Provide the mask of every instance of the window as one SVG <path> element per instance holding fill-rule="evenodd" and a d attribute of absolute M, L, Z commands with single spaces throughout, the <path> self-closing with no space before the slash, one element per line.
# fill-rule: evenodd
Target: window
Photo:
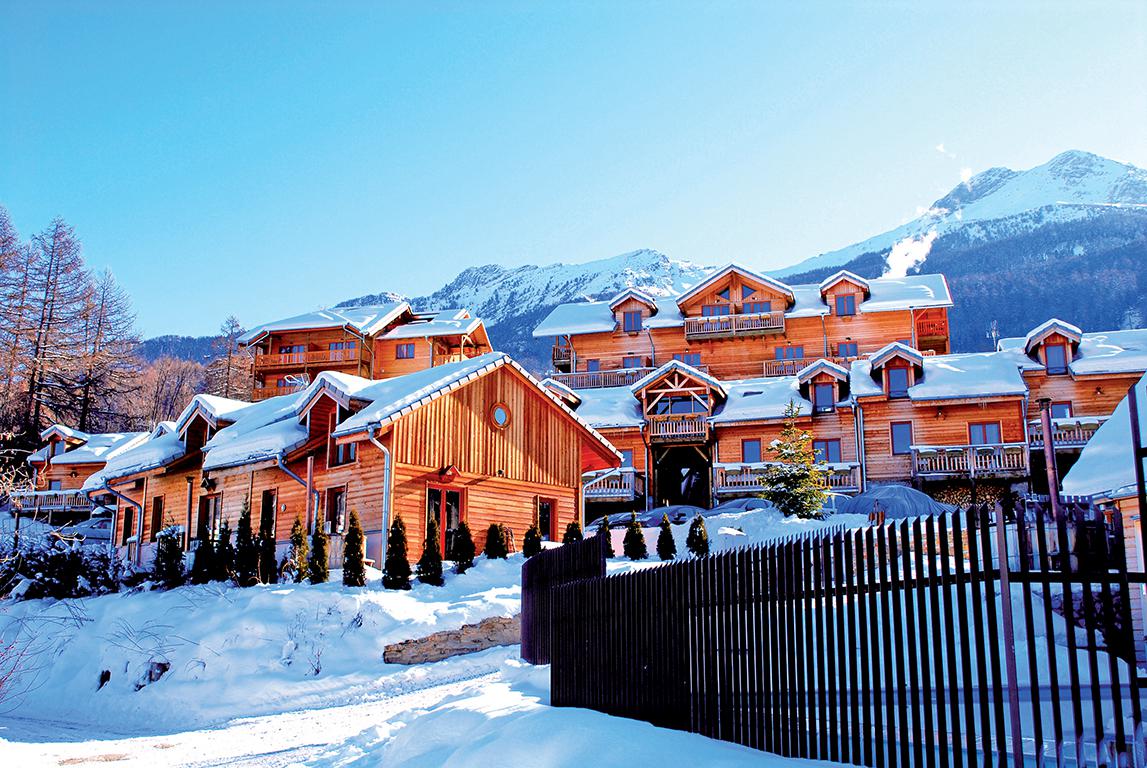
<path fill-rule="evenodd" d="M 301 354 L 306 351 L 306 346 L 301 344 L 296 344 L 292 345 L 279 345 L 279 354 L 284 355 L 292 355 Z"/>
<path fill-rule="evenodd" d="M 336 467 L 354 463 L 357 457 L 357 443 L 337 443 L 332 433 L 338 424 L 350 417 L 352 413 L 349 409 L 339 406 L 330 416 L 328 434 L 328 466 Z"/>
<path fill-rule="evenodd" d="M 414 359 L 415 355 L 415 344 L 412 342 L 407 342 L 396 345 L 395 352 L 395 359 Z"/>
<path fill-rule="evenodd" d="M 586 372 L 596 372 L 600 370 L 600 361 L 596 359 L 590 359 L 586 361 Z"/>
<path fill-rule="evenodd" d="M 454 538 L 463 516 L 463 498 L 461 490 L 444 486 L 428 485 L 427 490 L 426 525 L 428 529 L 431 518 L 437 521 L 440 533 L 440 554 L 446 559 L 454 559 Z"/>
<path fill-rule="evenodd" d="M 775 360 L 798 360 L 804 358 L 804 350 L 803 345 L 788 345 L 783 347 L 774 348 Z"/>
<path fill-rule="evenodd" d="M 356 348 L 356 341 L 339 341 L 337 342 L 331 342 L 327 345 L 329 350 L 352 350 Z"/>
<path fill-rule="evenodd" d="M 261 527 L 263 518 L 271 520 L 271 530 L 275 531 L 277 498 L 277 490 L 264 490 L 261 495 L 260 516 L 259 524 Z"/>
<path fill-rule="evenodd" d="M 673 359 L 684 363 L 688 365 L 696 367 L 701 365 L 701 357 L 700 353 L 678 353 L 673 355 Z"/>
<path fill-rule="evenodd" d="M 157 540 L 157 534 L 163 528 L 164 496 L 157 496 L 152 499 L 151 518 L 151 526 L 149 540 L 153 542 Z"/>
<path fill-rule="evenodd" d="M 999 422 L 988 422 L 984 423 L 975 423 L 969 424 L 969 443 L 972 445 L 984 445 L 997 444 L 1001 443 L 1001 428 Z"/>
<path fill-rule="evenodd" d="M 638 368 L 642 367 L 642 358 L 638 356 L 625 356 L 623 359 L 623 368 L 627 369 Z"/>
<path fill-rule="evenodd" d="M 742 286 L 742 290 L 741 294 L 742 300 L 746 299 L 752 296 L 756 292 L 753 288 L 749 286 Z"/>
<path fill-rule="evenodd" d="M 620 452 L 622 456 L 622 467 L 633 467 L 633 449 L 622 449 Z"/>
<path fill-rule="evenodd" d="M 50 444 L 49 456 L 54 457 L 62 454 L 65 452 L 66 448 L 64 441 L 60 440 L 53 440 Z"/>
<path fill-rule="evenodd" d="M 641 331 L 642 327 L 642 313 L 639 311 L 626 311 L 623 315 L 623 323 L 624 331 L 628 333 L 636 333 Z"/>
<path fill-rule="evenodd" d="M 856 299 L 855 294 L 847 294 L 845 295 L 839 295 L 835 297 L 835 308 L 837 316 L 851 316 L 856 314 Z"/>
<path fill-rule="evenodd" d="M 1050 405 L 1050 416 L 1055 419 L 1062 418 L 1071 418 L 1073 414 L 1072 402 L 1057 402 Z"/>
<path fill-rule="evenodd" d="M 858 357 L 858 344 L 855 342 L 842 342 L 838 344 L 837 352 L 837 356 L 842 357 Z"/>
<path fill-rule="evenodd" d="M 762 314 L 771 312 L 771 301 L 753 301 L 749 302 L 745 302 L 743 309 L 744 313 L 749 314 Z"/>
<path fill-rule="evenodd" d="M 841 463 L 841 444 L 839 439 L 827 439 L 823 440 L 813 440 L 814 457 L 817 462 L 830 463 Z"/>
<path fill-rule="evenodd" d="M 58 491 L 62 490 L 62 480 L 50 480 L 48 490 L 53 491 Z"/>
<path fill-rule="evenodd" d="M 742 461 L 745 463 L 758 463 L 762 461 L 762 448 L 760 439 L 743 439 L 741 443 Z"/>
<path fill-rule="evenodd" d="M 511 414 L 508 406 L 504 403 L 497 403 L 490 409 L 490 419 L 494 426 L 499 429 L 504 429 L 509 426 L 511 419 Z"/>
<path fill-rule="evenodd" d="M 886 368 L 887 388 L 887 393 L 890 398 L 907 398 L 910 380 L 909 369 L 905 368 Z"/>
<path fill-rule="evenodd" d="M 835 411 L 835 385 L 828 383 L 821 383 L 814 386 L 814 412 L 819 413 L 825 413 Z"/>
<path fill-rule="evenodd" d="M 328 489 L 326 493 L 326 505 L 324 522 L 328 533 L 338 533 L 344 530 L 346 519 L 346 486 Z"/>
<path fill-rule="evenodd" d="M 218 527 L 221 496 L 217 494 L 200 497 L 199 502 L 196 535 L 197 540 L 202 535 L 213 539 Z"/>
<path fill-rule="evenodd" d="M 335 361 L 353 359 L 356 347 L 356 341 L 339 341 L 328 343 L 328 349 L 330 353 L 330 360 Z"/>
<path fill-rule="evenodd" d="M 726 301 L 730 299 L 730 288 L 726 288 L 718 292 L 718 297 Z"/>
<path fill-rule="evenodd" d="M 128 505 L 124 505 L 121 540 L 121 544 L 126 545 L 128 541 L 134 534 L 134 517 L 136 510 L 134 506 Z"/>
<path fill-rule="evenodd" d="M 703 414 L 708 413 L 708 395 L 699 395 L 695 397 L 691 395 L 667 395 L 662 397 L 650 406 L 650 413 L 654 415 L 662 415 Z"/>
<path fill-rule="evenodd" d="M 730 314 L 730 306 L 726 304 L 719 305 L 702 305 L 702 316 L 726 316 Z"/>
<path fill-rule="evenodd" d="M 1049 344 L 1044 346 L 1044 353 L 1047 373 L 1051 375 L 1066 374 L 1068 369 L 1067 364 L 1066 347 L 1062 344 Z"/>
<path fill-rule="evenodd" d="M 913 439 L 912 435 L 913 431 L 911 422 L 895 422 L 890 425 L 891 435 L 892 455 L 904 455 L 909 454 Z"/>
<path fill-rule="evenodd" d="M 540 534 L 543 541 L 549 541 L 553 540 L 553 531 L 555 502 L 550 499 L 538 499 L 537 506 L 537 523 Z"/>

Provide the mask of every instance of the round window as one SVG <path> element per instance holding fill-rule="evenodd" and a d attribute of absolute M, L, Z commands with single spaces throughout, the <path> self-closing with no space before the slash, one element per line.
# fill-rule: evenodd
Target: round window
<path fill-rule="evenodd" d="M 497 403 L 492 408 L 490 412 L 490 417 L 493 423 L 497 428 L 502 429 L 506 428 L 509 424 L 511 420 L 511 415 L 507 405 L 503 403 Z"/>

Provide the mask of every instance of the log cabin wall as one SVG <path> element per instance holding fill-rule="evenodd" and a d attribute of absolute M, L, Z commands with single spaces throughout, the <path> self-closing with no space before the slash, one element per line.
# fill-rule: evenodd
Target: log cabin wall
<path fill-rule="evenodd" d="M 389 378 L 430 368 L 434 363 L 435 339 L 422 337 L 390 340 L 380 339 L 373 340 L 374 356 L 374 366 L 370 378 L 381 379 Z M 398 357 L 399 349 L 405 345 L 408 350 L 413 344 L 413 357 L 403 358 Z"/>
<path fill-rule="evenodd" d="M 632 466 L 638 473 L 645 474 L 648 468 L 645 442 L 640 429 L 636 428 L 612 429 L 604 428 L 597 430 L 620 451 L 632 450 Z"/>
<path fill-rule="evenodd" d="M 57 465 L 49 460 L 48 465 L 37 473 L 36 490 L 48 490 L 53 482 L 60 482 L 60 490 L 77 490 L 81 488 L 88 477 L 103 467 L 104 463 L 80 464 L 65 464 Z"/>
<path fill-rule="evenodd" d="M 1133 384 L 1140 378 L 1141 374 L 1090 375 L 1076 378 L 1070 375 L 1048 375 L 1045 369 L 1024 371 L 1023 377 L 1029 391 L 1029 412 L 1032 419 L 1038 418 L 1038 399 L 1050 398 L 1053 403 L 1071 403 L 1073 416 L 1107 416 L 1111 414 Z"/>
<path fill-rule="evenodd" d="M 273 386 L 276 379 L 288 374 L 309 373 L 313 376 L 324 370 L 335 370 L 366 377 L 370 375 L 372 352 L 369 339 L 365 341 L 355 334 L 343 329 L 319 329 L 313 330 L 275 332 L 256 346 L 266 350 L 267 359 L 262 360 L 256 355 L 254 368 L 256 377 L 264 380 L 266 386 Z M 304 363 L 289 361 L 276 362 L 281 349 L 297 346 L 305 347 L 303 351 L 318 356 Z M 354 343 L 354 353 L 348 350 L 332 353 L 332 359 L 323 359 L 322 352 L 332 352 L 332 345 Z"/>

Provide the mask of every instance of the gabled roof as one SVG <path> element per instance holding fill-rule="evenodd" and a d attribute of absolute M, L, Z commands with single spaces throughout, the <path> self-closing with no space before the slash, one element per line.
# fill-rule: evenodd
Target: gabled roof
<path fill-rule="evenodd" d="M 1050 336 L 1054 334 L 1058 334 L 1067 338 L 1074 344 L 1078 345 L 1082 339 L 1083 333 L 1080 328 L 1057 318 L 1051 318 L 1030 331 L 1024 338 L 1024 349 L 1027 354 L 1032 354 L 1035 348 Z"/>
<path fill-rule="evenodd" d="M 1117 499 L 1137 495 L 1135 461 L 1132 453 L 1130 407 L 1128 398 L 1124 397 L 1113 413 L 1100 427 L 1086 444 L 1077 461 L 1062 479 L 1063 492 L 1070 495 L 1095 496 L 1104 499 Z M 1147 443 L 1147 376 L 1143 376 L 1134 386 L 1137 394 L 1140 436 Z"/>
<path fill-rule="evenodd" d="M 244 409 L 250 407 L 251 403 L 208 394 L 200 394 L 195 396 L 176 420 L 176 430 L 182 433 L 190 422 L 197 414 L 202 416 L 210 426 L 217 428 L 220 422 L 233 422 Z"/>
<path fill-rule="evenodd" d="M 630 391 L 636 396 L 652 384 L 672 373 L 676 372 L 701 382 L 708 386 L 722 398 L 726 397 L 726 390 L 724 386 L 718 379 L 691 366 L 679 360 L 674 359 L 665 363 L 630 386 Z"/>
<path fill-rule="evenodd" d="M 467 309 L 453 309 L 434 312 L 416 314 L 412 321 L 395 326 L 381 335 L 382 339 L 404 339 L 464 335 L 473 333 L 484 324 L 482 319 L 471 316 Z"/>
<path fill-rule="evenodd" d="M 909 399 L 915 402 L 987 397 L 1024 396 L 1028 390 L 1012 355 L 994 352 L 928 356 L 922 358 L 923 375 L 908 389 Z M 850 375 L 850 385 L 853 396 L 857 398 L 884 396 L 884 389 L 872 377 L 872 364 L 870 358 L 852 361 Z"/>
<path fill-rule="evenodd" d="M 795 302 L 795 296 L 791 287 L 777 279 L 758 273 L 736 264 L 729 264 L 711 274 L 699 283 L 677 297 L 677 305 L 681 305 L 710 287 L 715 283 L 734 273 L 768 287 L 787 297 L 790 302 Z"/>
<path fill-rule="evenodd" d="M 614 331 L 616 319 L 609 303 L 605 301 L 588 301 L 560 304 L 554 307 L 547 316 L 534 330 L 532 335 L 536 338 L 565 335 Z M 654 302 L 656 310 L 644 320 L 643 326 L 650 329 L 661 328 L 680 327 L 684 325 L 684 319 L 680 312 L 675 298 L 661 298 Z"/>
<path fill-rule="evenodd" d="M 54 424 L 44 429 L 40 434 L 40 438 L 46 442 L 51 436 L 55 435 L 66 441 L 81 442 L 85 442 L 90 438 L 89 434 L 69 427 L 63 424 Z"/>
<path fill-rule="evenodd" d="M 57 424 L 46 429 L 40 434 L 47 440 L 54 435 L 64 437 L 66 445 L 70 446 L 65 451 L 51 458 L 52 465 L 100 464 L 147 439 L 149 433 L 143 432 L 109 433 L 85 433 Z M 27 462 L 38 464 L 48 460 L 48 446 L 46 445 L 29 455 Z"/>
<path fill-rule="evenodd" d="M 185 445 L 177 432 L 156 430 L 144 440 L 107 461 L 104 467 L 87 478 L 81 490 L 87 493 L 101 490 L 107 482 L 165 466 L 185 455 L 186 450 Z"/>
<path fill-rule="evenodd" d="M 1130 329 L 1126 330 L 1083 333 L 1073 358 L 1068 361 L 1068 369 L 1073 376 L 1127 374 L 1141 374 L 1147 370 L 1147 329 Z M 998 341 L 998 350 L 1012 354 L 1017 365 L 1025 371 L 1043 370 L 1043 364 L 1033 359 L 1026 351 L 1026 337 L 1009 337 Z"/>
<path fill-rule="evenodd" d="M 819 359 L 810 364 L 798 371 L 796 375 L 798 382 L 802 384 L 806 383 L 821 373 L 827 374 L 839 380 L 847 381 L 849 376 L 849 371 L 842 366 L 824 359 Z"/>
<path fill-rule="evenodd" d="M 239 338 L 241 344 L 250 344 L 270 333 L 298 330 L 344 328 L 354 331 L 363 336 L 372 336 L 403 315 L 411 311 L 410 305 L 405 300 L 381 304 L 318 310 L 262 324 L 250 330 Z"/>
<path fill-rule="evenodd" d="M 299 423 L 302 410 L 309 389 L 305 391 L 273 397 L 256 403 L 231 425 L 217 432 L 204 447 L 203 471 L 207 471 L 272 459 L 278 455 L 293 450 L 306 442 L 309 436 L 305 424 Z"/>
<path fill-rule="evenodd" d="M 375 380 L 335 371 L 323 371 L 297 396 L 296 415 L 301 417 L 311 408 L 321 395 L 326 395 L 343 407 L 350 407 L 351 401 L 358 400 L 366 403 L 367 399 L 359 394 L 375 384 Z"/>
<path fill-rule="evenodd" d="M 820 283 L 818 287 L 822 295 L 830 288 L 840 282 L 845 281 L 851 282 L 863 288 L 866 294 L 870 291 L 870 283 L 865 279 L 854 273 L 847 270 L 841 270 L 827 278 Z"/>
<path fill-rule="evenodd" d="M 655 299 L 641 290 L 632 287 L 626 289 L 615 296 L 608 304 L 610 309 L 614 309 L 626 300 L 631 299 L 635 300 L 649 307 L 654 314 L 657 310 L 657 304 Z"/>
<path fill-rule="evenodd" d="M 571 388 L 553 378 L 547 378 L 541 381 L 541 386 L 545 388 L 558 397 L 566 402 L 570 407 L 575 409 L 582 401 L 581 397 Z"/>
<path fill-rule="evenodd" d="M 898 357 L 906 360 L 919 367 L 923 365 L 924 356 L 917 350 L 900 342 L 892 342 L 868 356 L 872 369 L 878 369 L 882 367 L 890 360 Z"/>

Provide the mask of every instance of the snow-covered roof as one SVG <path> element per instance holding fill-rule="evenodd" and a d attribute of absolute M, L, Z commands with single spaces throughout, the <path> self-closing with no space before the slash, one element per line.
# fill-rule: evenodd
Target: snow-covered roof
<path fill-rule="evenodd" d="M 148 432 L 129 432 L 127 433 L 109 433 L 89 434 L 86 441 L 81 445 L 51 458 L 52 465 L 83 464 L 96 464 L 103 463 L 148 439 Z"/>
<path fill-rule="evenodd" d="M 323 372 L 307 390 L 274 397 L 252 404 L 242 412 L 235 422 L 214 434 L 204 447 L 205 455 L 203 465 L 204 471 L 265 460 L 285 451 L 290 451 L 307 440 L 307 429 L 298 417 L 309 393 L 332 372 Z"/>
<path fill-rule="evenodd" d="M 1024 338 L 1024 349 L 1027 354 L 1031 354 L 1037 346 L 1052 334 L 1058 334 L 1067 338 L 1077 345 L 1080 341 L 1083 333 L 1079 327 L 1056 318 L 1051 318 L 1030 331 Z"/>
<path fill-rule="evenodd" d="M 208 394 L 199 394 L 194 396 L 192 400 L 181 413 L 176 421 L 176 428 L 177 432 L 183 432 L 196 414 L 200 414 L 214 427 L 221 421 L 229 422 L 234 421 L 243 410 L 251 406 L 251 403 Z"/>
<path fill-rule="evenodd" d="M 649 307 L 655 312 L 657 311 L 656 299 L 648 294 L 636 288 L 626 288 L 607 303 L 612 310 L 628 299 L 632 299 L 644 304 Z"/>
<path fill-rule="evenodd" d="M 576 414 L 596 429 L 617 428 L 640 428 L 643 423 L 641 405 L 627 386 L 574 390 L 581 401 L 576 410 Z"/>
<path fill-rule="evenodd" d="M 534 330 L 532 335 L 537 338 L 570 334 L 580 334 L 613 331 L 616 325 L 616 319 L 608 301 L 590 301 L 588 302 L 566 303 L 555 306 L 547 316 Z M 680 327 L 684 325 L 684 318 L 681 314 L 675 298 L 663 298 L 655 301 L 656 310 L 651 316 L 644 319 L 643 326 L 650 329 Z"/>
<path fill-rule="evenodd" d="M 994 396 L 1026 395 L 1027 388 L 1012 356 L 1000 353 L 969 353 L 921 357 L 923 374 L 907 391 L 911 401 L 929 401 Z M 870 360 L 861 359 L 852 362 L 850 380 L 852 395 L 859 398 L 884 395 L 883 387 L 872 377 L 872 364 Z"/>
<path fill-rule="evenodd" d="M 1128 398 L 1124 397 L 1111 416 L 1104 422 L 1087 443 L 1076 462 L 1062 480 L 1063 493 L 1071 495 L 1094 496 L 1109 499 L 1129 497 L 1137 494 L 1134 462 L 1131 439 L 1130 408 Z M 1135 384 L 1139 406 L 1139 429 L 1142 437 L 1147 430 L 1147 374 Z M 1143 440 L 1147 445 L 1147 435 Z"/>
<path fill-rule="evenodd" d="M 382 339 L 411 339 L 428 337 L 451 336 L 471 334 L 484 323 L 480 318 L 471 317 L 468 311 L 459 309 L 417 315 L 413 321 L 396 326 L 382 334 Z"/>
<path fill-rule="evenodd" d="M 856 309 L 861 314 L 912 309 L 952 307 L 953 303 L 945 276 L 941 274 L 920 274 L 897 278 L 882 278 L 874 279 L 869 282 L 870 296 Z"/>
<path fill-rule="evenodd" d="M 680 295 L 677 300 L 678 304 L 686 302 L 718 281 L 731 274 L 735 273 L 773 289 L 792 300 L 794 298 L 792 288 L 779 280 L 753 271 L 737 264 L 730 264 L 715 271 L 699 283 Z"/>
<path fill-rule="evenodd" d="M 50 425 L 40 433 L 40 438 L 46 441 L 54 434 L 66 440 L 81 441 L 85 441 L 89 439 L 89 434 L 59 423 Z"/>
<path fill-rule="evenodd" d="M 298 330 L 340 328 L 346 327 L 366 336 L 373 335 L 405 313 L 410 311 L 410 306 L 405 300 L 380 304 L 354 307 L 343 307 L 313 311 L 259 325 L 241 336 L 239 342 L 248 345 L 269 333 Z"/>
<path fill-rule="evenodd" d="M 919 366 L 923 364 L 924 357 L 921 352 L 900 342 L 892 342 L 869 355 L 868 359 L 872 368 L 879 368 L 895 357 L 900 357 L 909 361 L 914 365 Z"/>
<path fill-rule="evenodd" d="M 820 373 L 826 373 L 840 380 L 847 380 L 849 373 L 847 369 L 840 365 L 824 359 L 819 359 L 808 365 L 796 373 L 797 381 L 802 384 L 806 383 Z"/>
<path fill-rule="evenodd" d="M 841 270 L 824 279 L 819 285 L 819 289 L 822 294 L 829 289 L 838 283 L 844 281 L 849 281 L 863 288 L 867 291 L 870 289 L 869 281 L 847 270 Z"/>
<path fill-rule="evenodd" d="M 727 383 L 728 393 L 725 401 L 710 419 L 712 424 L 723 424 L 747 421 L 784 419 L 789 402 L 794 402 L 798 407 L 798 415 L 810 415 L 812 410 L 811 404 L 801 396 L 796 376 L 785 376 L 740 380 Z"/>
<path fill-rule="evenodd" d="M 1083 333 L 1073 358 L 1068 364 L 1068 370 L 1073 375 L 1126 374 L 1147 372 L 1147 329 L 1130 329 L 1126 330 Z M 998 349 L 1012 354 L 1017 364 L 1025 370 L 1039 370 L 1043 368 L 1043 364 L 1035 360 L 1025 352 L 1027 344 L 1026 337 L 1009 337 L 998 341 Z"/>
<path fill-rule="evenodd" d="M 165 432 L 157 437 L 150 437 L 131 448 L 110 459 L 104 467 L 87 478 L 82 488 L 84 492 L 98 491 L 109 481 L 161 467 L 171 463 L 185 454 L 185 445 L 177 432 Z"/>
<path fill-rule="evenodd" d="M 541 385 L 560 398 L 564 399 L 567 403 L 576 409 L 577 405 L 581 403 L 581 398 L 574 390 L 563 383 L 553 378 L 547 378 L 541 381 Z"/>
<path fill-rule="evenodd" d="M 636 395 L 651 384 L 670 373 L 677 372 L 703 382 L 712 388 L 716 393 L 722 397 L 726 395 L 725 386 L 720 380 L 679 360 L 673 359 L 663 364 L 630 386 L 630 392 Z"/>

